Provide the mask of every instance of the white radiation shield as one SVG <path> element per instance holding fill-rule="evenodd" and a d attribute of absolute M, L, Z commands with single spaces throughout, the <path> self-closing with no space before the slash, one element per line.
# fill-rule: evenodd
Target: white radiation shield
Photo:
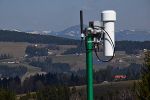
<path fill-rule="evenodd" d="M 106 31 L 104 37 L 104 55 L 107 56 L 113 56 L 114 54 L 115 40 L 115 26 L 116 16 L 116 12 L 112 10 L 105 10 L 107 11 L 103 11 L 101 14 L 101 20 L 103 23 L 104 30 Z"/>

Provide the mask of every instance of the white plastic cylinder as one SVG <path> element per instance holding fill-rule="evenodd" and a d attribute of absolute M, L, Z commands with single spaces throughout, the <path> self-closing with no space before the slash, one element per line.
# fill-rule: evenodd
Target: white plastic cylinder
<path fill-rule="evenodd" d="M 105 38 L 104 41 L 104 55 L 107 56 L 113 56 L 114 52 L 115 40 L 115 26 L 116 16 L 116 12 L 112 10 L 105 10 L 107 11 L 103 11 L 101 14 L 101 20 L 103 23 L 104 30 L 108 33 L 105 33 L 104 38 Z M 109 37 L 108 35 L 109 33 Z"/>

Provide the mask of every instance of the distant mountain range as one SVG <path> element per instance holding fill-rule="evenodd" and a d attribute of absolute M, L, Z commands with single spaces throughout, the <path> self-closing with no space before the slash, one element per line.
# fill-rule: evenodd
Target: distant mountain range
<path fill-rule="evenodd" d="M 80 29 L 79 25 L 75 25 L 77 26 L 72 26 L 64 30 L 59 32 L 55 32 L 55 35 L 68 38 L 76 39 L 80 39 Z"/>
<path fill-rule="evenodd" d="M 121 30 L 117 32 L 116 31 L 116 36 L 115 36 L 117 41 L 121 41 L 125 40 L 132 41 L 150 41 L 150 31 L 140 30 Z M 80 26 L 78 25 L 74 25 L 76 26 L 72 26 L 62 31 L 56 32 L 48 30 L 49 31 L 28 31 L 25 33 L 36 34 L 47 35 L 51 35 L 59 37 L 63 37 L 73 39 L 78 39 L 76 40 L 80 39 Z M 20 31 L 14 29 L 10 31 L 15 31 L 20 32 Z"/>
<path fill-rule="evenodd" d="M 146 31 L 136 30 L 121 30 L 123 31 L 116 32 L 116 40 L 120 40 L 119 41 L 123 40 L 136 41 L 150 41 L 150 31 Z"/>
<path fill-rule="evenodd" d="M 127 40 L 130 41 L 150 41 L 150 31 L 135 30 L 121 30 L 117 32 L 116 31 L 116 36 L 115 36 L 117 41 Z M 73 26 L 66 29 L 62 31 L 58 32 L 52 32 L 48 33 L 48 34 L 57 36 L 62 37 L 74 39 L 80 39 L 80 29 L 79 25 L 75 25 L 77 26 Z"/>

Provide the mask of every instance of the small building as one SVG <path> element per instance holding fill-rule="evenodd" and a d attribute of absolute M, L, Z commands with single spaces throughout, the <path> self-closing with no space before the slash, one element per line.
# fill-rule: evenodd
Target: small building
<path fill-rule="evenodd" d="M 15 62 L 13 61 L 10 61 L 6 63 L 10 64 L 15 64 Z"/>
<path fill-rule="evenodd" d="M 127 76 L 125 75 L 115 75 L 114 78 L 116 80 L 122 80 L 127 78 Z"/>

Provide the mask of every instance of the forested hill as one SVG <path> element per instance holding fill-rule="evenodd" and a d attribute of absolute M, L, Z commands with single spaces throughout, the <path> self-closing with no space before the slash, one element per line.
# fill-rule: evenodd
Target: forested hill
<path fill-rule="evenodd" d="M 4 30 L 0 30 L 0 42 L 23 42 L 36 43 L 40 43 L 53 44 L 57 44 L 64 45 L 62 44 L 71 45 L 79 43 L 77 42 L 79 41 L 65 38 L 59 37 L 48 35 L 32 34 L 27 33 L 23 32 L 12 31 Z"/>

